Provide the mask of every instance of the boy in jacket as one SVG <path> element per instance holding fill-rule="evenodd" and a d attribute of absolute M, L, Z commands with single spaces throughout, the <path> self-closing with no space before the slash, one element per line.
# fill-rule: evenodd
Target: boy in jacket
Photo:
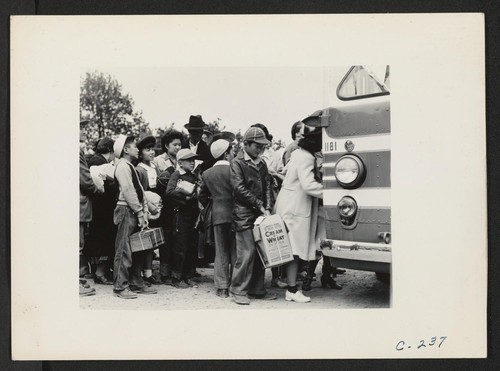
<path fill-rule="evenodd" d="M 244 305 L 250 304 L 249 297 L 268 300 L 277 299 L 274 295 L 267 293 L 264 286 L 265 271 L 256 250 L 253 232 L 254 223 L 259 215 L 270 215 L 271 206 L 271 186 L 267 166 L 260 156 L 264 150 L 265 146 L 270 143 L 266 138 L 264 131 L 257 127 L 251 127 L 243 136 L 244 148 L 231 163 L 231 181 L 233 189 L 234 204 L 233 215 L 233 226 L 236 232 L 236 260 L 232 277 L 230 291 L 236 303 Z"/>
<path fill-rule="evenodd" d="M 197 184 L 197 178 L 193 173 L 194 166 L 197 155 L 189 149 L 180 149 L 176 155 L 179 168 L 172 174 L 168 183 L 166 192 L 168 201 L 173 208 L 172 233 L 173 240 L 172 243 L 173 248 L 172 255 L 172 278 L 169 284 L 174 287 L 183 289 L 198 286 L 191 279 L 196 271 L 197 249 L 197 236 L 195 229 L 195 225 L 198 215 Z M 191 192 L 187 192 L 188 187 L 192 188 Z"/>
<path fill-rule="evenodd" d="M 231 277 L 231 270 L 234 266 L 236 258 L 235 245 L 235 235 L 231 228 L 232 221 L 233 201 L 229 158 L 231 155 L 232 148 L 227 140 L 220 139 L 212 143 L 210 149 L 212 155 L 217 161 L 214 166 L 205 171 L 200 178 L 202 178 L 199 195 L 199 201 L 206 209 L 211 199 L 212 203 L 212 223 L 214 231 L 215 247 L 214 276 L 214 282 L 217 296 L 227 298 L 229 295 L 228 291 Z"/>
<path fill-rule="evenodd" d="M 120 298 L 127 299 L 137 298 L 137 293 L 144 294 L 157 294 L 156 290 L 146 286 L 141 275 L 142 271 L 143 261 L 141 254 L 132 253 L 128 237 L 141 228 L 148 226 L 148 209 L 143 187 L 140 183 L 139 178 L 132 161 L 138 159 L 139 151 L 136 145 L 134 137 L 128 137 L 121 134 L 113 146 L 115 157 L 120 159 L 116 166 L 115 177 L 119 185 L 119 195 L 114 214 L 114 222 L 117 227 L 117 232 L 115 244 L 114 277 L 114 294 Z"/>

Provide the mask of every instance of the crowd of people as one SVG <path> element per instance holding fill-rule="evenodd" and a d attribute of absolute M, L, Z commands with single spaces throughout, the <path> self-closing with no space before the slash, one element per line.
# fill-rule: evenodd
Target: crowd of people
<path fill-rule="evenodd" d="M 264 282 L 265 270 L 256 248 L 253 233 L 254 223 L 260 215 L 279 214 L 287 226 L 294 260 L 284 266 L 272 268 L 272 286 L 286 289 L 285 300 L 303 303 L 311 300 L 302 292 L 311 290 L 315 270 L 320 258 L 319 243 L 325 232 L 322 206 L 323 188 L 321 181 L 321 129 L 309 127 L 299 120 L 291 128 L 292 142 L 280 156 L 271 148 L 272 136 L 265 125 L 253 124 L 245 133 L 240 146 L 231 132 L 211 134 L 200 115 L 192 115 L 185 127 L 189 134 L 187 141 L 181 132 L 170 130 L 161 138 L 161 155 L 155 152 L 156 138 L 150 135 L 137 138 L 121 134 L 114 140 L 106 136 L 98 140 L 90 157 L 84 154 L 86 139 L 83 129 L 89 122 L 81 121 L 80 129 L 80 296 L 94 295 L 99 285 L 113 285 L 114 296 L 124 299 L 133 299 L 146 294 L 157 294 L 156 285 L 165 284 L 178 289 L 196 288 L 200 275 L 196 268 L 208 262 L 209 246 L 213 246 L 213 278 L 216 296 L 226 298 L 231 296 L 237 304 L 250 304 L 250 299 L 273 300 L 277 296 L 266 290 Z M 132 252 L 129 237 L 136 232 L 148 228 L 161 228 L 166 241 L 156 249 Z M 322 287 L 341 289 L 333 278 L 344 272 L 331 266 L 328 259 L 324 259 L 321 280 Z M 159 275 L 153 273 L 153 262 L 159 258 Z M 96 285 L 92 287 L 86 279 L 93 279 Z"/>

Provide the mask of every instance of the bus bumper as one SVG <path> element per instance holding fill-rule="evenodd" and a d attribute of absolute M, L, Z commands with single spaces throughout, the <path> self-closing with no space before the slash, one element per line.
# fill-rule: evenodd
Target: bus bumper
<path fill-rule="evenodd" d="M 335 240 L 323 240 L 320 245 L 324 256 L 330 258 L 332 265 L 339 268 L 343 268 L 370 271 L 381 273 L 390 273 L 390 268 L 392 259 L 391 248 L 391 244 L 358 242 Z"/>

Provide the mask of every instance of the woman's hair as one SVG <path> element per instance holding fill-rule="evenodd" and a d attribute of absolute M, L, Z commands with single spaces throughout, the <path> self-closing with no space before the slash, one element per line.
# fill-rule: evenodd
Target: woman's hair
<path fill-rule="evenodd" d="M 100 139 L 96 144 L 94 151 L 99 154 L 104 154 L 111 153 L 113 152 L 113 148 L 114 142 L 111 138 L 107 137 L 103 137 L 105 138 Z"/>
<path fill-rule="evenodd" d="M 306 126 L 304 128 L 304 137 L 298 142 L 298 146 L 308 151 L 313 154 L 322 150 L 322 142 L 321 129 L 320 127 L 316 128 L 313 128 Z"/>
<path fill-rule="evenodd" d="M 143 156 L 142 151 L 145 150 L 149 149 L 154 148 L 154 143 L 148 143 L 147 145 L 143 147 L 139 150 L 139 154 L 138 157 L 139 161 L 141 161 L 143 160 Z"/>
<path fill-rule="evenodd" d="M 165 147 L 169 145 L 173 140 L 178 139 L 182 141 L 183 140 L 183 136 L 182 133 L 176 130 L 170 130 L 162 137 L 161 141 L 162 149 L 165 150 Z"/>
<path fill-rule="evenodd" d="M 296 122 L 292 125 L 291 132 L 292 139 L 295 140 L 296 138 L 297 133 L 299 133 L 301 129 L 302 125 L 304 125 L 302 121 L 297 121 L 299 122 Z"/>

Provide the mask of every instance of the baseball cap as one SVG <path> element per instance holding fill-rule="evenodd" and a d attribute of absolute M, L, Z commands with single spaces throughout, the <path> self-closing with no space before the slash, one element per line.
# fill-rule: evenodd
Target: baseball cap
<path fill-rule="evenodd" d="M 116 140 L 113 146 L 114 154 L 116 158 L 120 158 L 127 139 L 127 136 L 122 134 L 120 134 Z"/>
<path fill-rule="evenodd" d="M 194 159 L 198 158 L 198 155 L 193 152 L 189 149 L 187 148 L 183 148 L 185 149 L 180 149 L 177 153 L 176 157 L 177 161 L 181 160 Z"/>
<path fill-rule="evenodd" d="M 217 140 L 211 144 L 210 149 L 212 156 L 216 159 L 223 155 L 227 150 L 229 146 L 229 142 L 227 140 L 223 139 L 218 139 L 220 140 Z"/>
<path fill-rule="evenodd" d="M 250 127 L 245 133 L 243 139 L 243 141 L 248 141 L 255 142 L 261 144 L 268 144 L 272 143 L 270 141 L 266 139 L 266 136 L 263 130 L 257 127 Z"/>

